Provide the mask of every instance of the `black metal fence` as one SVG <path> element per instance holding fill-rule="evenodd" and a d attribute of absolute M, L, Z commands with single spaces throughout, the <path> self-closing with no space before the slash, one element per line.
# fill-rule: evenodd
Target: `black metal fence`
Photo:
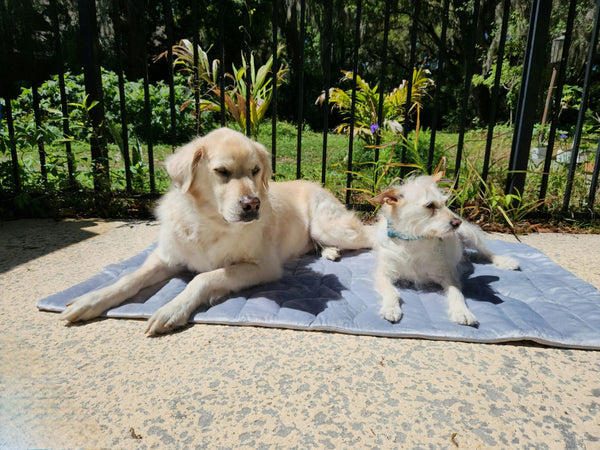
<path fill-rule="evenodd" d="M 442 103 L 448 104 L 448 93 L 458 94 L 454 108 L 458 138 L 449 156 L 454 172 L 455 188 L 460 189 L 466 137 L 473 115 L 471 99 L 475 64 L 480 57 L 477 37 L 482 35 L 482 10 L 487 2 L 465 2 L 413 0 L 409 1 L 387 0 L 382 4 L 360 0 L 345 8 L 344 26 L 353 29 L 352 50 L 343 54 L 351 58 L 340 62 L 332 33 L 339 27 L 341 4 L 330 1 L 290 4 L 276 0 L 266 2 L 270 17 L 256 18 L 256 6 L 247 1 L 242 5 L 221 0 L 209 3 L 198 0 L 171 2 L 166 0 L 150 2 L 122 1 L 102 3 L 91 0 L 78 0 L 76 18 L 87 102 L 90 122 L 95 131 L 106 126 L 101 67 L 110 64 L 117 74 L 121 132 L 127 193 L 133 191 L 128 130 L 125 66 L 132 66 L 132 43 L 128 43 L 128 17 L 139 16 L 135 24 L 148 43 L 160 34 L 160 46 L 166 53 L 170 130 L 168 141 L 173 147 L 178 146 L 177 115 L 181 105 L 176 104 L 173 70 L 174 57 L 172 48 L 180 39 L 189 38 L 193 44 L 194 67 L 198 66 L 200 37 L 210 32 L 219 37 L 213 49 L 221 63 L 216 77 L 220 92 L 220 110 L 214 123 L 226 125 L 225 75 L 227 64 L 233 58 L 231 48 L 241 50 L 247 62 L 256 48 L 272 56 L 274 70 L 282 63 L 277 48 L 282 41 L 294 51 L 289 63 L 294 76 L 283 96 L 275 82 L 270 108 L 272 167 L 277 172 L 277 147 L 278 119 L 282 117 L 297 123 L 296 177 L 302 177 L 303 134 L 307 104 L 323 92 L 321 183 L 326 183 L 329 130 L 338 119 L 328 103 L 333 76 L 332 67 L 351 67 L 353 76 L 348 143 L 346 188 L 351 188 L 355 147 L 356 79 L 368 67 L 361 57 L 361 47 L 368 42 L 370 48 L 378 48 L 377 69 L 368 68 L 370 75 L 377 73 L 378 91 L 384 93 L 404 79 L 408 84 L 402 133 L 405 139 L 419 125 L 410 113 L 413 68 L 425 64 L 435 82 L 435 90 L 426 111 L 430 138 L 426 171 L 433 170 L 437 135 L 446 123 Z M 543 86 L 552 70 L 552 86 L 548 93 L 547 142 L 539 188 L 539 199 L 546 199 L 553 162 L 563 89 L 569 70 L 569 60 L 576 16 L 585 2 L 570 0 L 564 23 L 563 47 L 561 57 L 549 68 L 548 59 L 552 38 L 550 29 L 553 13 L 551 1 L 532 0 L 529 10 L 527 38 L 518 100 L 514 113 L 510 155 L 506 169 L 506 195 L 523 193 L 529 180 L 532 138 L 547 89 Z M 20 67 L 22 58 L 36 65 L 35 50 L 21 51 L 14 40 L 3 47 L 2 117 L 6 143 L 5 160 L 10 160 L 13 179 L 4 178 L 1 194 L 6 197 L 17 195 L 22 191 L 17 143 L 10 99 L 18 95 L 18 86 L 31 85 L 36 127 L 42 128 L 38 88 L 43 79 L 37 70 L 10 71 L 10 67 Z M 595 0 L 581 92 L 561 210 L 564 215 L 574 210 L 571 204 L 572 187 L 580 164 L 580 147 L 592 88 L 599 82 L 596 49 L 600 8 L 600 0 Z M 495 127 L 506 101 L 501 81 L 506 43 L 510 41 L 509 18 L 513 12 L 510 0 L 503 0 L 495 6 L 500 18 L 494 25 L 494 33 L 498 35 L 494 78 L 490 91 L 484 153 L 480 171 L 481 180 L 484 184 L 489 176 Z M 69 117 L 69 102 L 65 86 L 65 73 L 69 58 L 65 53 L 67 27 L 59 20 L 69 16 L 60 0 L 47 0 L 36 5 L 49 26 L 42 30 L 46 41 L 53 42 L 52 51 L 40 62 L 51 61 L 45 74 L 58 73 L 62 116 Z M 150 102 L 150 83 L 156 76 L 147 44 L 137 49 L 144 94 L 145 150 L 148 156 L 149 193 L 157 193 L 154 163 L 153 113 Z M 93 133 L 89 143 L 95 190 L 106 191 L 110 185 L 105 130 Z M 322 68 L 318 91 L 308 91 L 305 75 L 307 32 L 317 34 Z M 600 153 L 597 147 L 588 161 L 588 199 L 581 212 L 594 216 Z M 391 22 L 405 24 L 409 41 L 407 59 L 398 67 L 399 56 L 390 53 Z M 436 28 L 437 48 L 421 49 L 422 14 L 439 13 L 440 21 Z M 365 35 L 365 16 L 373 14 L 376 9 L 383 20 L 376 36 Z M 37 143 L 41 175 L 47 189 L 46 152 L 44 140 L 39 136 Z M 70 141 L 64 142 L 69 180 L 73 181 L 76 165 Z M 10 12 L 2 2 L 5 38 L 11 33 Z M 449 64 L 462 64 L 461 80 L 449 79 Z M 383 98 L 380 94 L 377 109 L 377 124 L 384 124 Z M 186 17 L 187 25 L 177 27 L 180 35 L 175 35 L 174 11 L 179 19 Z M 193 101 L 198 112 L 203 92 L 197 86 Z M 461 43 L 460 61 L 451 58 L 455 51 L 449 44 Z M 375 158 L 379 157 L 381 134 L 375 133 Z M 246 117 L 250 116 L 250 89 L 246 93 Z M 63 120 L 63 134 L 71 135 L 69 120 Z M 295 26 L 296 45 L 290 41 L 290 26 Z M 461 34 L 461 39 L 449 40 L 449 32 Z M 408 156 L 403 149 L 400 162 L 408 162 Z M 102 20 L 111 19 L 100 23 L 97 8 L 100 3 Z M 144 8 L 150 5 L 155 9 L 150 15 Z M 245 132 L 250 135 L 250 123 L 247 119 Z M 307 25 L 308 10 L 313 24 Z M 352 202 L 349 189 L 345 201 Z M 101 46 L 115 46 L 109 51 Z"/>

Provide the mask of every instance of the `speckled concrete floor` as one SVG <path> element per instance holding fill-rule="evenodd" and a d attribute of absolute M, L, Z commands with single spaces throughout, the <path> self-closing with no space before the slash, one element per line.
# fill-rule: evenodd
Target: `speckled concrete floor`
<path fill-rule="evenodd" d="M 52 221 L 39 220 L 0 223 L 0 331 L 0 448 L 349 448 L 600 448 L 600 352 L 547 348 L 530 344 L 489 345 L 405 339 L 388 339 L 315 332 L 197 324 L 173 335 L 149 339 L 143 334 L 145 322 L 128 320 L 100 320 L 77 326 L 66 326 L 53 314 L 36 311 L 35 301 L 90 277 L 104 266 L 138 253 L 156 239 L 158 227 L 154 222 Z M 532 235 L 520 238 L 600 289 L 600 236 L 566 235 Z"/>

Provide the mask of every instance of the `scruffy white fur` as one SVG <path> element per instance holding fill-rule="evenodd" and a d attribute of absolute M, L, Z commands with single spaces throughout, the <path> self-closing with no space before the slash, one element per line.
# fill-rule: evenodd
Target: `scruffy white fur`
<path fill-rule="evenodd" d="M 478 322 L 475 316 L 468 308 L 461 290 L 460 277 L 458 267 L 463 255 L 464 247 L 476 250 L 482 257 L 498 267 L 513 270 L 518 269 L 518 262 L 512 257 L 496 255 L 485 248 L 482 238 L 483 233 L 478 227 L 460 219 L 445 206 L 447 198 L 438 188 L 437 184 L 442 176 L 441 172 L 433 176 L 421 176 L 409 180 L 404 184 L 381 193 L 370 201 L 382 205 L 377 228 L 377 238 L 375 246 L 378 255 L 375 279 L 375 286 L 382 298 L 380 315 L 391 322 L 397 322 L 402 316 L 401 301 L 398 291 L 393 283 L 399 280 L 405 280 L 423 284 L 432 282 L 441 286 L 448 300 L 448 308 L 450 319 L 458 324 L 476 326 Z"/>
<path fill-rule="evenodd" d="M 269 155 L 264 146 L 249 139 L 242 134 L 228 129 L 218 129 L 185 145 L 167 161 L 167 170 L 174 181 L 172 188 L 161 200 L 156 212 L 161 223 L 158 246 L 139 269 L 110 286 L 86 294 L 74 300 L 59 317 L 72 322 L 92 319 L 136 294 L 141 289 L 172 277 L 180 271 L 189 270 L 198 273 L 178 296 L 155 312 L 149 320 L 147 333 L 151 335 L 168 332 L 186 324 L 193 311 L 202 305 L 211 304 L 226 294 L 254 285 L 280 278 L 284 261 L 306 253 L 317 246 L 323 247 L 322 256 L 337 260 L 340 249 L 370 248 L 372 244 L 367 228 L 330 193 L 317 184 L 305 181 L 270 183 L 271 171 Z"/>

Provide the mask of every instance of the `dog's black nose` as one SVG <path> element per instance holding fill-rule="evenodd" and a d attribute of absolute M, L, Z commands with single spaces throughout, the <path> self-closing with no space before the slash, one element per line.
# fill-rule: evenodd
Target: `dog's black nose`
<path fill-rule="evenodd" d="M 454 229 L 456 229 L 461 225 L 462 221 L 461 219 L 457 218 L 453 218 L 450 222 L 451 227 Z"/>
<path fill-rule="evenodd" d="M 243 211 L 246 213 L 254 212 L 258 212 L 260 205 L 260 201 L 261 200 L 256 197 L 244 196 L 240 201 L 241 206 Z"/>

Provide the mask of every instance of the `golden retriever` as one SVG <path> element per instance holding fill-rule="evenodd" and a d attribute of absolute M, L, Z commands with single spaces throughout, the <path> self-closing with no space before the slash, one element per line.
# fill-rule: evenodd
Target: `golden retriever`
<path fill-rule="evenodd" d="M 144 288 L 170 278 L 179 272 L 189 270 L 197 274 L 180 294 L 156 311 L 150 319 L 146 333 L 153 335 L 169 332 L 186 324 L 191 314 L 201 305 L 212 304 L 225 295 L 257 284 L 279 279 L 284 261 L 303 255 L 317 246 L 322 247 L 322 255 L 329 259 L 338 259 L 338 249 L 371 248 L 371 234 L 359 218 L 349 211 L 330 193 L 317 184 L 305 181 L 269 182 L 271 176 L 270 157 L 264 146 L 233 130 L 222 128 L 194 140 L 180 149 L 167 160 L 166 168 L 173 181 L 171 189 L 159 202 L 156 213 L 161 224 L 158 245 L 139 269 L 123 277 L 112 285 L 86 294 L 72 301 L 60 315 L 61 319 L 72 322 L 92 319 L 123 302 Z"/>

